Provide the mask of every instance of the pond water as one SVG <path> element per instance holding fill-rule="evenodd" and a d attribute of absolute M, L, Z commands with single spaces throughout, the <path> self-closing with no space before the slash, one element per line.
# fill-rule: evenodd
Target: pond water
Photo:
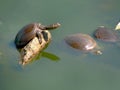
<path fill-rule="evenodd" d="M 104 43 L 97 41 L 103 53 L 102 55 L 86 54 L 80 52 L 72 48 L 65 44 L 64 40 L 65 36 L 79 32 L 88 34 L 92 35 L 95 29 L 99 26 L 103 25 L 110 28 L 115 28 L 115 26 L 118 22 L 120 18 L 120 9 L 119 11 L 120 5 L 119 6 L 120 0 L 62 0 L 7 0 L 1 0 L 0 3 L 0 61 L 0 90 L 119 90 L 120 88 L 120 43 L 116 44 Z M 13 42 L 15 37 L 17 33 L 22 27 L 31 22 L 40 22 L 44 24 L 50 24 L 58 22 L 61 23 L 61 28 L 51 31 L 52 37 L 52 41 L 49 45 L 45 50 L 45 51 L 53 54 L 59 57 L 61 59 L 58 61 L 53 61 L 44 57 L 42 57 L 36 61 L 23 67 L 18 64 L 19 57 L 20 59 L 19 53 L 16 49 Z"/>

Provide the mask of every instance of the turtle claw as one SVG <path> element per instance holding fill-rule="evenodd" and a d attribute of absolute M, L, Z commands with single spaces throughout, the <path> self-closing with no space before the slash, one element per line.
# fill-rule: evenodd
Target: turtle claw
<path fill-rule="evenodd" d="M 39 30 L 36 34 L 36 35 L 38 39 L 40 44 L 42 43 L 42 39 L 41 32 Z"/>

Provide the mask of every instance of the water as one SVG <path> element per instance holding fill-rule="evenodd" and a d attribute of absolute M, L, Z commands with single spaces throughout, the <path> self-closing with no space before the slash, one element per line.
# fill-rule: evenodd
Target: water
<path fill-rule="evenodd" d="M 86 33 L 92 35 L 94 30 L 99 26 L 102 25 L 113 29 L 120 19 L 119 15 L 120 13 L 119 9 L 119 5 L 120 1 L 118 0 L 70 0 L 31 0 L 1 0 L 0 3 L 0 42 L 1 40 L 0 47 L 0 90 L 114 90 L 120 90 L 120 63 L 119 59 L 120 51 L 120 47 L 116 45 L 104 43 L 97 41 L 103 52 L 103 55 L 98 56 L 91 54 L 84 54 L 67 46 L 64 42 L 64 37 L 70 34 L 82 32 L 82 33 Z M 41 59 L 34 62 L 22 68 L 18 63 L 19 57 L 20 57 L 18 52 L 14 46 L 13 42 L 16 34 L 22 27 L 31 22 L 40 22 L 44 24 L 50 24 L 58 22 L 62 25 L 60 28 L 54 31 L 51 31 L 52 35 L 52 42 L 45 51 L 54 54 L 60 58 L 60 60 L 56 62 L 43 57 Z"/>

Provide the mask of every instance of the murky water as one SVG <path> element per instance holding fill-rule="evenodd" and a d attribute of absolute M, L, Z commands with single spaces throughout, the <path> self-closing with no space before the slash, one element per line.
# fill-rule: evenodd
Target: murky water
<path fill-rule="evenodd" d="M 94 31 L 98 26 L 103 25 L 110 28 L 114 28 L 118 22 L 120 18 L 120 9 L 119 0 L 61 0 L 5 0 L 1 0 L 0 3 L 0 61 L 0 90 L 119 90 L 120 88 L 120 44 L 112 44 L 104 43 L 97 41 L 103 52 L 103 55 L 97 56 L 93 54 L 84 54 L 67 46 L 64 41 L 64 37 L 70 34 L 82 32 L 82 33 L 86 33 L 92 35 Z M 52 61 L 46 58 L 42 57 L 38 60 L 22 68 L 18 63 L 19 58 L 19 54 L 15 47 L 13 42 L 16 34 L 22 27 L 31 22 L 40 22 L 44 24 L 51 24 L 57 22 L 61 23 L 62 26 L 58 30 L 51 31 L 52 35 L 52 41 L 46 50 L 44 51 L 54 54 L 61 59 L 58 61 Z"/>

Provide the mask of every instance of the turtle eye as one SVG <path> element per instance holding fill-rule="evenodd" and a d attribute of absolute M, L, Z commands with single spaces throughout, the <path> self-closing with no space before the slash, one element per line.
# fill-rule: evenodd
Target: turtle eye
<path fill-rule="evenodd" d="M 48 41 L 48 33 L 44 31 L 41 32 L 43 36 L 45 41 Z"/>

